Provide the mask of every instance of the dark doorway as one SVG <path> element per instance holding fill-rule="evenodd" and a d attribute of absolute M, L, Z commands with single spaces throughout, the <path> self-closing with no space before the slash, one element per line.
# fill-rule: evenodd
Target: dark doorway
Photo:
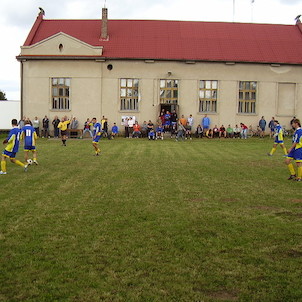
<path fill-rule="evenodd" d="M 166 113 L 168 111 L 171 113 L 174 109 L 178 115 L 178 105 L 174 104 L 160 104 L 159 113 L 160 114 L 164 109 L 164 113 Z"/>

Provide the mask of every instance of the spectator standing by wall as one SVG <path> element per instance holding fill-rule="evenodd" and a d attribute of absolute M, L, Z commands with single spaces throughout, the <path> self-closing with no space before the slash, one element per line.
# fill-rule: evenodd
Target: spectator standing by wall
<path fill-rule="evenodd" d="M 264 118 L 264 117 L 263 115 L 259 121 L 259 126 L 261 130 L 260 134 L 260 138 L 264 138 L 265 133 L 266 121 Z"/>
<path fill-rule="evenodd" d="M 59 118 L 57 117 L 59 116 L 55 116 L 52 122 L 52 124 L 54 128 L 54 138 L 58 138 L 59 136 L 59 130 L 58 126 L 60 122 Z"/>
<path fill-rule="evenodd" d="M 276 118 L 272 117 L 271 122 L 270 120 L 268 127 L 269 125 L 270 131 L 270 138 L 272 138 L 274 136 L 275 132 L 275 125 L 276 127 L 275 123 L 275 119 Z"/>
<path fill-rule="evenodd" d="M 192 115 L 193 114 L 190 114 L 187 120 L 188 124 L 191 128 L 192 131 L 193 129 L 194 119 Z"/>
<path fill-rule="evenodd" d="M 210 126 L 210 119 L 207 115 L 206 113 L 204 117 L 203 117 L 201 125 L 202 125 L 204 133 L 208 132 L 206 131 L 209 130 Z"/>
<path fill-rule="evenodd" d="M 92 123 L 88 117 L 84 124 L 83 136 L 84 138 L 85 133 L 88 132 L 89 132 L 89 133 L 92 139 L 93 135 L 93 134 L 91 130 Z"/>
<path fill-rule="evenodd" d="M 245 124 L 241 123 L 240 122 L 241 128 L 241 138 L 243 139 L 247 139 L 247 134 L 248 128 Z"/>
<path fill-rule="evenodd" d="M 32 123 L 33 123 L 33 126 L 38 137 L 40 136 L 40 122 L 38 118 L 39 117 L 35 117 Z"/>
<path fill-rule="evenodd" d="M 51 137 L 49 135 L 49 120 L 47 116 L 45 114 L 45 116 L 42 121 L 43 128 L 42 133 L 42 137 L 49 137 L 47 138 Z"/>

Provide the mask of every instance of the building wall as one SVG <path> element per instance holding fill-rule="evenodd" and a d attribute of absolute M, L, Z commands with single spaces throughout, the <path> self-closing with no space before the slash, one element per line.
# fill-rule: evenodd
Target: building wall
<path fill-rule="evenodd" d="M 100 119 L 103 115 L 109 118 L 109 126 L 114 122 L 120 125 L 122 116 L 133 114 L 140 123 L 150 119 L 155 122 L 159 113 L 159 79 L 179 79 L 179 115 L 184 114 L 186 118 L 191 113 L 195 119 L 195 127 L 199 123 L 204 114 L 198 112 L 198 94 L 199 80 L 218 80 L 218 108 L 216 114 L 208 114 L 212 121 L 212 125 L 234 125 L 242 122 L 255 127 L 263 114 L 268 122 L 273 115 L 284 125 L 288 126 L 293 115 L 302 118 L 302 66 L 287 66 L 273 67 L 269 64 L 239 64 L 230 65 L 208 62 L 189 64 L 182 62 L 156 61 L 152 64 L 141 61 L 109 60 L 102 62 L 83 60 L 28 60 L 23 63 L 23 114 L 31 118 L 37 116 L 41 118 L 46 114 L 52 119 L 55 115 L 62 116 L 76 116 L 82 126 L 87 117 L 96 117 Z M 51 77 L 71 77 L 71 111 L 51 111 Z M 119 88 L 119 78 L 139 78 L 140 103 L 138 112 L 120 111 Z M 237 114 L 239 81 L 257 81 L 257 96 L 256 115 Z M 107 68 L 108 64 L 112 65 L 112 71 Z"/>
<path fill-rule="evenodd" d="M 11 129 L 12 125 L 11 124 L 11 120 L 14 119 L 20 120 L 20 101 L 4 100 L 6 101 L 0 101 L 0 130 L 4 130 Z"/>

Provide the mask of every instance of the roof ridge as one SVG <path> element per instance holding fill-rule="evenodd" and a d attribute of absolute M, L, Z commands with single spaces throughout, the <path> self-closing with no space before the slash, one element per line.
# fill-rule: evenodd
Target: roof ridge
<path fill-rule="evenodd" d="M 37 17 L 35 22 L 32 27 L 28 36 L 24 44 L 26 46 L 30 45 L 31 44 L 36 33 L 39 27 L 43 20 L 43 14 L 40 13 Z"/>

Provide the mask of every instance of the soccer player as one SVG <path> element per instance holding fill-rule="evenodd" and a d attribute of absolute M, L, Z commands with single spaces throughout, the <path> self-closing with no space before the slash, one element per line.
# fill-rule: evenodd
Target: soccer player
<path fill-rule="evenodd" d="M 70 121 L 66 116 L 62 118 L 60 124 L 59 122 L 58 127 L 61 131 L 61 134 L 62 146 L 66 146 L 67 134 L 67 128 L 69 123 L 70 125 Z"/>
<path fill-rule="evenodd" d="M 275 127 L 274 129 L 274 133 L 275 139 L 273 147 L 271 151 L 266 155 L 271 156 L 272 156 L 276 150 L 278 143 L 282 149 L 285 155 L 287 155 L 287 150 L 284 144 L 283 135 L 283 129 L 277 120 L 274 120 Z"/>
<path fill-rule="evenodd" d="M 9 158 L 11 162 L 16 164 L 24 168 L 24 171 L 27 172 L 27 169 L 28 165 L 23 163 L 15 158 L 19 148 L 19 146 L 21 131 L 18 127 L 18 121 L 14 118 L 11 123 L 12 123 L 12 127 L 13 127 L 9 133 L 8 137 L 3 141 L 3 144 L 7 144 L 7 145 L 2 154 L 1 161 L 1 168 L 0 175 L 4 175 L 7 174 L 6 163 L 6 159 Z"/>
<path fill-rule="evenodd" d="M 99 155 L 101 151 L 99 148 L 98 144 L 101 137 L 101 125 L 98 121 L 97 123 L 97 119 L 95 117 L 92 119 L 93 127 L 93 137 L 92 144 L 94 148 L 95 152 L 95 156 L 99 156 Z"/>
<path fill-rule="evenodd" d="M 32 151 L 33 157 L 33 163 L 36 165 L 38 165 L 37 158 L 36 143 L 37 135 L 34 128 L 31 124 L 31 121 L 28 119 L 25 120 L 25 125 L 22 129 L 21 139 L 22 137 L 24 140 L 24 152 L 25 162 L 28 163 L 29 163 L 29 151 Z"/>
<path fill-rule="evenodd" d="M 289 170 L 291 174 L 288 180 L 291 180 L 302 181 L 302 134 L 301 123 L 299 119 L 294 119 L 291 125 L 295 128 L 295 132 L 293 138 L 293 142 L 292 146 L 288 149 L 288 154 L 285 163 L 287 165 Z M 294 167 L 292 163 L 290 162 L 294 159 L 296 161 L 297 169 L 297 175 L 296 175 Z"/>

